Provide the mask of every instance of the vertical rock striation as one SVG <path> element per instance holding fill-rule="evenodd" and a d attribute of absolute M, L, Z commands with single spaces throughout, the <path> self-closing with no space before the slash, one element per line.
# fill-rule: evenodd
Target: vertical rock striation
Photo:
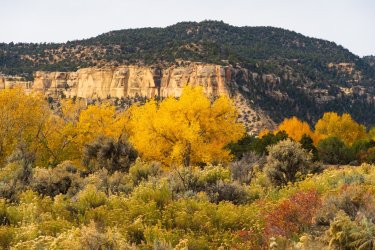
<path fill-rule="evenodd" d="M 115 97 L 119 98 L 128 96 L 133 97 L 137 95 L 151 98 L 157 96 L 165 97 L 170 96 L 179 97 L 184 86 L 202 86 L 208 95 L 217 95 L 228 94 L 228 85 L 230 81 L 226 75 L 227 70 L 223 67 L 218 65 L 191 63 L 183 66 L 175 65 L 164 69 L 151 67 L 137 66 L 127 66 L 100 68 L 87 68 L 81 69 L 76 72 L 46 72 L 38 71 L 34 73 L 34 83 L 32 88 L 37 91 L 49 94 L 56 92 L 63 92 L 67 97 L 96 98 L 100 98 Z"/>

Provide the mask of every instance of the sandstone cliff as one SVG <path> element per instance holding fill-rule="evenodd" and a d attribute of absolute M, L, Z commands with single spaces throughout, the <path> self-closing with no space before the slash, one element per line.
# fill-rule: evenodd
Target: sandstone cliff
<path fill-rule="evenodd" d="M 62 93 L 68 97 L 95 98 L 120 97 L 133 97 L 137 95 L 151 98 L 157 96 L 165 97 L 170 96 L 180 96 L 183 87 L 187 85 L 194 86 L 203 86 L 206 93 L 210 95 L 215 95 L 228 94 L 228 86 L 231 80 L 226 69 L 217 65 L 193 63 L 185 65 L 178 65 L 166 68 L 135 66 L 127 66 L 100 68 L 87 68 L 81 69 L 76 72 L 46 72 L 38 71 L 34 73 L 34 80 L 33 89 L 47 94 Z"/>
<path fill-rule="evenodd" d="M 8 76 L 0 74 L 0 90 L 14 87 L 16 85 L 21 85 L 25 87 L 26 89 L 30 89 L 32 87 L 32 83 L 31 81 L 27 81 L 25 78 L 17 76 Z"/>

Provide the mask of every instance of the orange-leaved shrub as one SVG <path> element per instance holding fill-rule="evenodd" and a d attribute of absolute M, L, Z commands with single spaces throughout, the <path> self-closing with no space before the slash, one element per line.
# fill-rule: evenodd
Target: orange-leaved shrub
<path fill-rule="evenodd" d="M 298 192 L 293 195 L 287 199 L 282 201 L 278 204 L 268 213 L 266 217 L 265 236 L 268 237 L 277 236 L 281 236 L 290 237 L 291 235 L 300 233 L 304 231 L 310 226 L 313 225 L 313 219 L 318 209 L 321 205 L 321 200 L 316 190 L 312 189 L 312 190 Z"/>

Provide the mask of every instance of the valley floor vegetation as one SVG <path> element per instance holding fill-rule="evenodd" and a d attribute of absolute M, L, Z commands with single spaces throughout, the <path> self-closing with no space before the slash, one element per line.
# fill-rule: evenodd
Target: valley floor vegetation
<path fill-rule="evenodd" d="M 161 101 L 151 100 L 142 105 L 134 104 L 124 112 L 107 103 L 87 106 L 82 100 L 61 100 L 59 107 L 53 106 L 40 95 L 31 93 L 26 95 L 21 87 L 0 91 L 0 249 L 230 249 L 375 249 L 375 152 L 375 129 L 368 130 L 346 114 L 325 113 L 312 130 L 308 124 L 294 117 L 284 120 L 275 131 L 262 131 L 257 137 L 246 135 L 243 125 L 237 121 L 238 115 L 229 98 L 220 97 L 215 100 L 208 99 L 200 88 L 185 88 L 180 99 L 168 98 Z"/>

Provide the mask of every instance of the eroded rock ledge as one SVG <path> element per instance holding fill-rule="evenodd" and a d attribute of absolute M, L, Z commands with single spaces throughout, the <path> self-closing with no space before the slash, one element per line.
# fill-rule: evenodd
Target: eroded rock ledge
<path fill-rule="evenodd" d="M 137 95 L 151 98 L 157 96 L 165 97 L 170 96 L 180 96 L 184 86 L 203 86 L 205 92 L 210 95 L 215 95 L 228 94 L 228 87 L 231 81 L 230 72 L 229 68 L 210 64 L 191 63 L 187 65 L 177 65 L 166 68 L 149 67 L 141 66 L 126 66 L 102 68 L 84 68 L 74 72 L 48 72 L 38 71 L 34 73 L 34 81 L 32 89 L 36 91 L 51 94 L 58 92 L 62 92 L 66 97 L 97 98 L 119 98 L 128 96 L 133 97 Z"/>

